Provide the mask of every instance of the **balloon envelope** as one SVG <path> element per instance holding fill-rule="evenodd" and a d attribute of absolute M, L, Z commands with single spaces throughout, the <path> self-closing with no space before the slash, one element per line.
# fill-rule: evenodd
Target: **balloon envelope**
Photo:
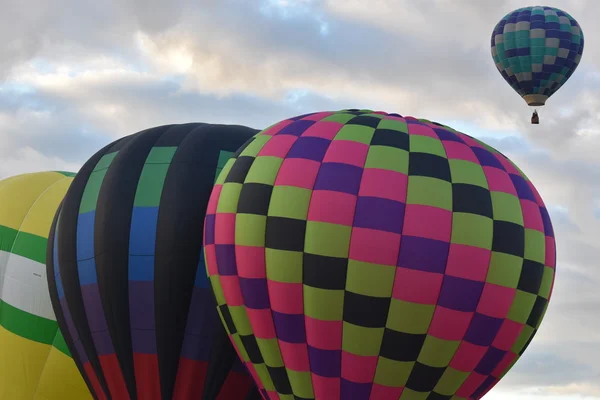
<path fill-rule="evenodd" d="M 222 399 L 243 398 L 252 386 L 252 381 L 238 359 L 236 372 L 228 373 L 232 365 L 224 366 L 218 336 L 231 352 L 231 364 L 236 357 L 220 322 L 207 278 L 201 250 L 204 213 L 216 175 L 225 161 L 257 131 L 246 127 L 202 124 L 184 124 L 155 127 L 118 140 L 95 154 L 78 173 L 57 215 L 55 227 L 49 242 L 48 275 L 52 301 L 62 328 L 70 333 L 69 345 L 90 383 L 90 390 L 100 399 Z M 226 380 L 218 398 L 219 381 Z"/>
<path fill-rule="evenodd" d="M 40 172 L 15 176 L 0 181 L 0 399 L 37 399 L 41 400 L 86 399 L 92 398 L 74 362 L 59 330 L 50 301 L 46 279 L 45 257 L 48 234 L 55 213 L 73 178 L 71 173 L 61 172 Z"/>
<path fill-rule="evenodd" d="M 576 69 L 582 57 L 584 46 L 583 32 L 577 21 L 567 13 L 557 8 L 542 6 L 520 8 L 509 13 L 499 21 L 492 33 L 491 44 L 492 57 L 500 73 L 516 92 L 531 106 L 540 106 L 566 82 Z"/>
<path fill-rule="evenodd" d="M 474 138 L 441 125 L 408 117 L 365 110 L 314 113 L 285 120 L 260 132 L 235 160 L 230 158 L 217 181 L 210 200 L 205 223 L 205 253 L 208 271 L 227 330 L 258 385 L 266 390 L 271 398 L 327 399 L 478 399 L 497 383 L 528 346 L 542 320 L 554 282 L 555 246 L 552 225 L 542 199 L 526 176 L 502 154 Z"/>

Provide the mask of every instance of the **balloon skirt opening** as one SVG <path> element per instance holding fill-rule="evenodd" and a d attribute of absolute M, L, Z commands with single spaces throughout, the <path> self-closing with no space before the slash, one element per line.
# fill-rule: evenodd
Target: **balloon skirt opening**
<path fill-rule="evenodd" d="M 544 106 L 545 102 L 548 98 L 549 97 L 545 95 L 535 94 L 531 94 L 523 96 L 523 98 L 529 106 Z"/>

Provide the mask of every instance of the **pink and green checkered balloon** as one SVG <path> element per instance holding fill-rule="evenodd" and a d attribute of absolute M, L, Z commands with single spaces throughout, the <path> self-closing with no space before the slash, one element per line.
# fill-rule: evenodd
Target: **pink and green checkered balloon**
<path fill-rule="evenodd" d="M 345 110 L 337 112 L 321 112 L 287 119 L 260 132 L 226 164 L 215 185 L 205 219 L 205 258 L 221 317 L 238 352 L 267 399 L 378 400 L 479 399 L 502 378 L 526 349 L 542 321 L 553 287 L 556 255 L 553 228 L 544 202 L 528 178 L 504 155 L 478 140 L 435 122 L 368 110 Z"/>

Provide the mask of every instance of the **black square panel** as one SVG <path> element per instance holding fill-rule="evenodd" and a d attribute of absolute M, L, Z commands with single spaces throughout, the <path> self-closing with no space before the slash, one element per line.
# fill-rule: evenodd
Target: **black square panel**
<path fill-rule="evenodd" d="M 377 145 L 396 148 L 403 149 L 409 152 L 409 135 L 406 133 L 391 129 L 376 129 L 369 145 Z"/>
<path fill-rule="evenodd" d="M 525 232 L 523 226 L 509 222 L 494 220 L 493 231 L 492 251 L 510 254 L 519 257 L 524 257 L 525 243 Z"/>
<path fill-rule="evenodd" d="M 491 196 L 489 190 L 479 186 L 459 183 L 452 184 L 453 198 L 453 211 L 467 213 L 475 214 L 487 217 L 491 219 L 493 218 L 493 209 Z"/>
<path fill-rule="evenodd" d="M 544 273 L 544 265 L 538 262 L 526 259 L 524 258 L 519 281 L 517 288 L 520 290 L 537 295 L 539 291 L 542 281 Z"/>
<path fill-rule="evenodd" d="M 239 198 L 238 203 L 237 213 L 248 214 L 267 215 L 272 192 L 273 186 L 261 183 L 245 183 L 242 187 Z"/>
<path fill-rule="evenodd" d="M 230 182 L 237 183 L 243 183 L 247 175 L 249 170 L 255 159 L 254 157 L 245 156 L 241 156 L 236 160 L 231 169 L 227 175 L 224 182 L 226 183 Z"/>
<path fill-rule="evenodd" d="M 391 301 L 389 297 L 384 298 L 380 297 L 368 296 L 348 291 L 345 291 L 344 302 L 343 320 L 352 324 L 359 326 L 373 328 L 383 328 L 386 324 L 390 302 Z"/>
<path fill-rule="evenodd" d="M 267 216 L 266 230 L 265 247 L 273 249 L 295 251 L 302 252 L 304 248 L 306 225 L 306 220 L 301 220 L 283 217 L 279 217 Z"/>
<path fill-rule="evenodd" d="M 451 175 L 449 163 L 446 158 L 434 154 L 415 152 L 411 152 L 409 158 L 409 175 L 416 176 L 423 176 L 435 178 L 450 182 L 451 182 Z"/>
<path fill-rule="evenodd" d="M 407 362 L 416 361 L 418 357 L 426 337 L 426 334 L 412 334 L 396 331 L 386 328 L 384 332 L 382 343 L 380 351 L 380 356 L 393 360 Z"/>
<path fill-rule="evenodd" d="M 347 126 L 349 124 L 356 125 L 360 125 L 375 128 L 377 127 L 381 120 L 381 119 L 376 117 L 365 115 L 360 115 L 353 118 L 347 122 Z"/>
<path fill-rule="evenodd" d="M 431 367 L 421 363 L 416 362 L 412 370 L 406 385 L 406 387 L 414 391 L 421 392 L 429 392 L 433 390 L 442 376 L 446 368 L 442 367 Z"/>
<path fill-rule="evenodd" d="M 343 258 L 331 257 L 312 254 L 308 253 L 304 253 L 303 260 L 303 284 L 317 288 L 333 290 L 344 290 L 346 284 L 346 280 L 348 264 L 348 258 Z"/>

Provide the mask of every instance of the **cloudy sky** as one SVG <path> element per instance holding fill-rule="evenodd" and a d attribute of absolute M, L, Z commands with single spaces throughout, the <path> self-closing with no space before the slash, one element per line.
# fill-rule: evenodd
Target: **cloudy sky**
<path fill-rule="evenodd" d="M 534 182 L 550 209 L 558 240 L 558 271 L 553 299 L 540 332 L 521 360 L 486 399 L 600 399 L 600 270 L 596 267 L 600 252 L 600 45 L 599 0 L 548 0 L 545 4 L 569 11 L 580 23 L 587 39 L 583 59 L 573 78 L 541 109 L 541 126 L 529 125 L 531 111 L 503 80 L 492 62 L 489 46 L 490 34 L 496 22 L 512 9 L 533 4 L 518 0 L 173 0 L 169 2 L 157 0 L 1 0 L 0 21 L 0 178 L 26 172 L 53 169 L 76 171 L 96 150 L 114 139 L 155 125 L 196 121 L 244 124 L 260 129 L 284 118 L 308 112 L 346 108 L 370 108 L 435 120 L 483 139 L 513 159 Z"/>

